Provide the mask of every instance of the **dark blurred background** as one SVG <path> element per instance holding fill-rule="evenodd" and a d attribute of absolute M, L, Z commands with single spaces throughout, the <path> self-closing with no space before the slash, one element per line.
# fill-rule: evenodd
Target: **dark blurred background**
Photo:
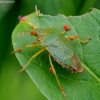
<path fill-rule="evenodd" d="M 13 49 L 11 41 L 11 35 L 13 30 L 18 23 L 18 16 L 21 15 L 27 15 L 35 11 L 34 7 L 36 4 L 42 13 L 43 11 L 43 14 L 56 15 L 60 13 L 61 14 L 63 14 L 67 16 L 72 15 L 80 15 L 90 11 L 90 8 L 94 7 L 98 9 L 100 9 L 100 0 L 0 0 L 0 100 L 47 100 L 38 89 L 29 77 L 26 72 L 24 72 L 19 75 L 17 73 L 18 70 L 22 68 L 21 67 L 15 56 L 16 55 L 11 55 L 11 51 L 13 51 Z"/>

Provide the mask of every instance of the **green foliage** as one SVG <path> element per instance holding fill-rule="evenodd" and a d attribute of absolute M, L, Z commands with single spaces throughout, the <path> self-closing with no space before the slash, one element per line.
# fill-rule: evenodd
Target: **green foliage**
<path fill-rule="evenodd" d="M 67 15 L 65 16 L 72 15 L 77 15 L 85 13 L 91 8 L 94 7 L 100 9 L 100 0 L 12 0 L 15 2 L 13 3 L 0 3 L 0 66 L 1 64 L 0 69 L 0 100 L 28 100 L 26 99 L 33 100 L 47 100 L 36 87 L 31 81 L 26 72 L 21 73 L 23 74 L 18 75 L 17 72 L 21 67 L 16 58 L 14 55 L 11 55 L 11 51 L 13 50 L 11 42 L 11 35 L 12 31 L 17 23 L 18 23 L 18 16 L 22 15 L 26 15 L 34 11 L 34 5 L 37 5 L 40 10 L 45 14 L 53 15 L 62 14 Z M 97 59 L 99 59 L 98 57 L 97 55 Z"/>
<path fill-rule="evenodd" d="M 99 80 L 100 74 L 100 67 L 99 69 L 100 63 L 100 40 L 100 33 L 99 29 L 100 23 L 99 17 L 100 19 L 100 11 L 94 8 L 91 12 L 81 16 L 71 17 L 65 17 L 64 15 L 52 16 L 45 15 L 41 16 L 37 19 L 35 13 L 28 15 L 26 21 L 32 24 L 33 24 L 34 27 L 38 28 L 42 28 L 57 27 L 62 33 L 64 24 L 68 24 L 70 26 L 71 30 L 65 33 L 67 34 L 64 35 L 75 35 L 77 34 L 80 38 L 84 40 L 90 36 L 93 38 L 86 44 L 82 44 L 77 41 L 70 42 L 74 45 L 76 52 L 76 53 L 80 58 L 82 62 L 83 67 L 85 71 L 84 73 L 71 73 L 62 68 L 62 67 L 55 62 L 53 62 L 59 79 L 62 85 L 65 89 L 65 93 L 67 94 L 67 98 L 66 99 L 62 96 L 61 92 L 58 87 L 56 80 L 53 74 L 50 73 L 48 69 L 49 69 L 50 65 L 48 58 L 48 52 L 46 52 L 46 51 L 42 53 L 37 57 L 33 59 L 26 70 L 26 71 L 37 86 L 44 95 L 50 100 L 95 100 L 99 100 L 100 84 L 100 78 Z M 12 40 L 14 48 L 15 49 L 31 44 L 34 42 L 38 43 L 37 38 L 38 37 L 32 36 L 30 36 L 30 32 L 32 31 L 32 27 L 30 27 L 27 23 L 23 22 L 20 22 L 14 30 L 12 36 Z M 26 48 L 20 53 L 16 53 L 16 55 L 21 65 L 23 66 L 27 63 L 31 56 L 41 49 L 41 47 L 33 47 L 31 48 Z M 25 32 L 25 35 L 20 33 Z"/>

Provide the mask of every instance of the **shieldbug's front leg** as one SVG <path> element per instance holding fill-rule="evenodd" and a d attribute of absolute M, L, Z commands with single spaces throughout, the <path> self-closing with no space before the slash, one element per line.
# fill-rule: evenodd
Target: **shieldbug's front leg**
<path fill-rule="evenodd" d="M 54 74 L 57 81 L 59 87 L 64 97 L 66 97 L 66 94 L 64 92 L 64 88 L 62 87 L 58 78 L 55 70 L 53 64 L 51 60 L 51 57 L 49 53 L 49 58 L 50 64 L 51 66 L 49 70 L 51 71 L 49 72 L 52 72 Z"/>
<path fill-rule="evenodd" d="M 29 64 L 32 60 L 33 59 L 36 57 L 46 49 L 41 49 L 41 50 L 34 54 L 29 60 L 23 68 L 19 71 L 18 70 L 18 74 L 25 70 L 28 66 Z M 18 52 L 22 52 L 23 48 L 28 48 L 36 46 L 41 46 L 41 44 L 31 44 L 33 45 L 28 45 L 21 48 L 19 48 L 13 51 L 12 54 Z"/>

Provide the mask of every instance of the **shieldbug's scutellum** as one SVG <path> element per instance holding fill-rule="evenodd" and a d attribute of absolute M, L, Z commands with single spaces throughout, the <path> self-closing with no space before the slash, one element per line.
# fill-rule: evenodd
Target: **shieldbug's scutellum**
<path fill-rule="evenodd" d="M 71 28 L 67 25 L 66 26 L 66 22 L 63 26 L 60 27 L 64 28 L 64 30 L 62 33 L 57 27 L 53 26 L 55 27 L 45 28 L 47 29 L 37 28 L 32 25 L 32 24 L 27 22 L 24 17 L 19 17 L 20 22 L 23 23 L 23 22 L 28 24 L 34 29 L 32 30 L 34 31 L 30 32 L 30 36 L 32 36 L 36 35 L 37 37 L 37 39 L 38 43 L 33 43 L 24 47 L 24 48 L 19 48 L 13 51 L 12 53 L 19 52 L 23 52 L 23 49 L 25 48 L 39 46 L 42 46 L 43 48 L 31 57 L 24 67 L 19 71 L 17 72 L 19 73 L 23 71 L 27 68 L 31 61 L 41 53 L 46 50 L 48 52 L 49 56 L 50 66 L 51 66 L 49 70 L 54 74 L 57 81 L 59 87 L 64 97 L 66 97 L 66 94 L 64 93 L 64 89 L 61 85 L 59 80 L 56 74 L 56 71 L 52 62 L 51 57 L 55 59 L 56 62 L 62 66 L 62 68 L 64 68 L 71 71 L 72 72 L 76 72 L 74 73 L 80 72 L 84 72 L 83 67 L 82 69 L 80 58 L 74 53 L 74 49 L 73 45 L 71 45 L 69 41 L 74 41 L 72 40 L 77 39 L 79 42 L 86 43 L 91 39 L 89 37 L 88 39 L 84 41 L 79 39 L 79 37 L 77 35 L 73 36 L 69 36 L 69 35 L 64 37 L 64 35 L 63 34 L 68 31 L 70 31 Z M 36 15 L 38 20 L 38 18 L 39 12 L 36 9 Z"/>

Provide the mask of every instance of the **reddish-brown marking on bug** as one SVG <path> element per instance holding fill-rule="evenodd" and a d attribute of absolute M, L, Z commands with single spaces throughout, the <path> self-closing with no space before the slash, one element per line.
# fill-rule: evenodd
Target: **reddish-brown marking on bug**
<path fill-rule="evenodd" d="M 78 36 L 76 34 L 75 36 L 69 38 L 72 42 L 73 40 L 78 38 Z"/>
<path fill-rule="evenodd" d="M 52 74 L 53 72 L 53 70 L 51 66 L 49 69 L 49 70 Z"/>
<path fill-rule="evenodd" d="M 78 38 L 77 34 L 76 36 L 75 34 L 74 38 Z"/>
<path fill-rule="evenodd" d="M 82 73 L 84 73 L 84 70 L 82 70 Z"/>
<path fill-rule="evenodd" d="M 70 30 L 70 27 L 69 26 L 65 24 L 64 27 L 65 32 L 66 31 Z"/>
<path fill-rule="evenodd" d="M 22 52 L 22 49 L 20 47 L 19 52 Z"/>
<path fill-rule="evenodd" d="M 38 37 L 37 40 L 39 43 L 41 41 L 40 37 Z"/>
<path fill-rule="evenodd" d="M 35 31 L 30 32 L 31 37 L 32 36 L 37 34 L 38 33 L 34 30 Z"/>
<path fill-rule="evenodd" d="M 60 89 L 65 98 L 66 98 L 66 94 L 64 92 L 65 89 L 62 87 Z"/>
<path fill-rule="evenodd" d="M 66 90 L 62 87 L 62 88 L 59 89 L 62 91 Z"/>
<path fill-rule="evenodd" d="M 72 37 L 68 38 L 72 41 L 75 39 Z"/>
<path fill-rule="evenodd" d="M 72 73 L 78 73 L 78 71 L 73 68 L 72 71 Z"/>
<path fill-rule="evenodd" d="M 22 49 L 20 48 L 16 50 L 15 49 L 12 53 L 11 51 L 12 54 L 16 52 L 22 52 Z"/>

